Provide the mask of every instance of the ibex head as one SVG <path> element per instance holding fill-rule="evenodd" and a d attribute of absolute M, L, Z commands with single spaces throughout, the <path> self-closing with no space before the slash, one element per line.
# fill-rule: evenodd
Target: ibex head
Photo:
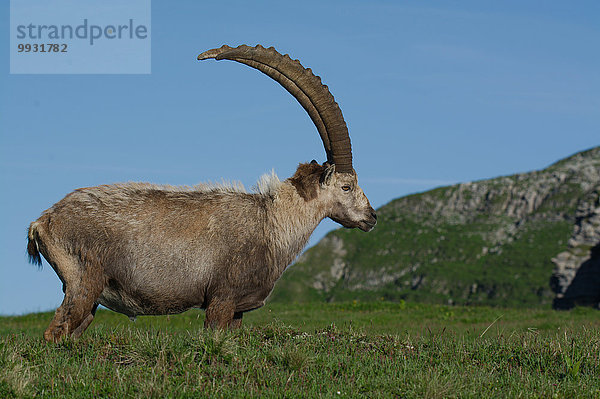
<path fill-rule="evenodd" d="M 326 167 L 323 181 L 321 184 L 322 196 L 329 198 L 326 202 L 331 203 L 331 209 L 328 217 L 347 228 L 358 228 L 367 232 L 373 229 L 377 222 L 375 210 L 371 206 L 363 191 L 358 185 L 356 173 L 343 173 L 335 172 L 335 164 Z"/>
<path fill-rule="evenodd" d="M 239 62 L 259 70 L 274 79 L 293 95 L 307 112 L 319 132 L 327 157 L 327 162 L 321 165 L 315 162 L 300 165 L 296 173 L 290 180 L 307 201 L 317 195 L 329 205 L 325 215 L 348 228 L 359 228 L 364 231 L 369 231 L 376 225 L 376 214 L 362 190 L 358 185 L 356 173 L 353 168 L 351 144 L 346 123 L 339 107 L 327 86 L 322 84 L 321 79 L 313 74 L 311 70 L 303 67 L 298 60 L 293 60 L 287 55 L 282 55 L 273 48 L 265 48 L 261 46 L 251 47 L 244 45 L 234 48 L 225 45 L 219 48 L 206 51 L 198 56 L 199 61 L 212 58 L 219 60 L 226 59 Z M 307 187 L 304 181 L 311 175 L 313 179 L 318 176 L 318 185 Z"/>

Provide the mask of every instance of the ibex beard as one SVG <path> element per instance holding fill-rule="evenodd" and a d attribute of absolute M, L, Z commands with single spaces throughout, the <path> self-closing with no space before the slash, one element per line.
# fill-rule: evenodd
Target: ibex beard
<path fill-rule="evenodd" d="M 75 190 L 43 213 L 29 228 L 27 248 L 31 262 L 41 264 L 41 254 L 54 269 L 63 284 L 64 299 L 44 335 L 45 340 L 57 342 L 66 336 L 79 337 L 90 324 L 99 304 L 128 316 L 174 314 L 193 308 L 206 308 L 205 326 L 213 328 L 235 328 L 241 325 L 243 313 L 261 307 L 285 269 L 298 255 L 321 220 L 328 217 L 346 227 L 369 231 L 376 225 L 376 214 L 360 187 L 352 163 L 350 141 L 342 114 L 329 91 L 311 71 L 271 48 L 241 46 L 234 48 L 224 46 L 201 54 L 198 58 L 231 59 L 258 69 L 276 80 L 294 96 L 308 112 L 320 133 L 329 160 L 322 164 L 315 162 L 300 164 L 292 177 L 281 182 L 273 173 L 262 177 L 253 193 L 236 186 L 211 186 L 177 187 L 138 183 L 106 185 Z"/>

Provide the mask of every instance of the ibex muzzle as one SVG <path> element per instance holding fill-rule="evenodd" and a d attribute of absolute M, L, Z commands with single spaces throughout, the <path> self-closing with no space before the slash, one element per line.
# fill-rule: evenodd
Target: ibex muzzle
<path fill-rule="evenodd" d="M 327 161 L 321 165 L 315 162 L 300 164 L 292 177 L 281 182 L 275 175 L 261 177 L 254 193 L 236 187 L 218 186 L 173 187 L 141 183 L 114 184 L 75 190 L 43 213 L 29 228 L 28 251 L 32 262 L 41 264 L 41 253 L 63 282 L 64 299 L 43 337 L 50 341 L 58 341 L 65 336 L 79 337 L 92 321 L 99 304 L 128 316 L 167 314 L 179 313 L 194 307 L 206 309 L 205 326 L 223 328 L 240 326 L 243 313 L 260 307 L 287 266 L 296 258 L 321 220 L 328 217 L 347 227 L 369 231 L 376 225 L 376 214 L 357 182 L 347 128 L 340 109 L 326 86 L 308 69 L 271 48 L 241 46 L 234 48 L 225 46 L 199 54 L 199 60 L 212 58 L 233 60 L 257 69 L 274 79 L 293 95 L 307 111 L 318 130 L 327 155 Z"/>

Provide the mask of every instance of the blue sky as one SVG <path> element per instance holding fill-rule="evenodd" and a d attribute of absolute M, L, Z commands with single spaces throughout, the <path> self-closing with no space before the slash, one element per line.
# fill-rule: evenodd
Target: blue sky
<path fill-rule="evenodd" d="M 340 105 L 348 123 L 359 181 L 376 208 L 399 196 L 457 182 L 476 180 L 542 168 L 557 160 L 600 143 L 600 1 L 524 1 L 387 1 L 221 2 L 153 0 L 152 5 L 152 73 L 148 75 L 9 75 L 9 2 L 2 2 L 0 13 L 4 34 L 0 36 L 0 142 L 1 216 L 0 315 L 53 309 L 61 303 L 62 294 L 59 280 L 47 263 L 41 271 L 25 262 L 26 227 L 46 209 L 75 188 L 113 182 L 136 181 L 190 185 L 202 181 L 238 180 L 250 188 L 260 175 L 273 169 L 282 179 L 291 175 L 299 162 L 325 159 L 320 139 L 307 114 L 287 92 L 261 73 L 234 62 L 195 61 L 199 52 L 225 44 L 262 44 L 290 54 L 323 78 Z M 315 233 L 312 244 L 337 225 L 325 220 Z"/>

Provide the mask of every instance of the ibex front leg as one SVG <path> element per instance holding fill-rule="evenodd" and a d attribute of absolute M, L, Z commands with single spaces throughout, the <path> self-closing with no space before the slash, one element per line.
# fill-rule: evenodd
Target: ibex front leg
<path fill-rule="evenodd" d="M 235 305 L 234 300 L 227 300 L 213 299 L 206 309 L 205 328 L 218 329 L 226 329 L 234 327 Z M 241 324 L 241 314 L 238 319 L 240 320 L 239 324 Z"/>

